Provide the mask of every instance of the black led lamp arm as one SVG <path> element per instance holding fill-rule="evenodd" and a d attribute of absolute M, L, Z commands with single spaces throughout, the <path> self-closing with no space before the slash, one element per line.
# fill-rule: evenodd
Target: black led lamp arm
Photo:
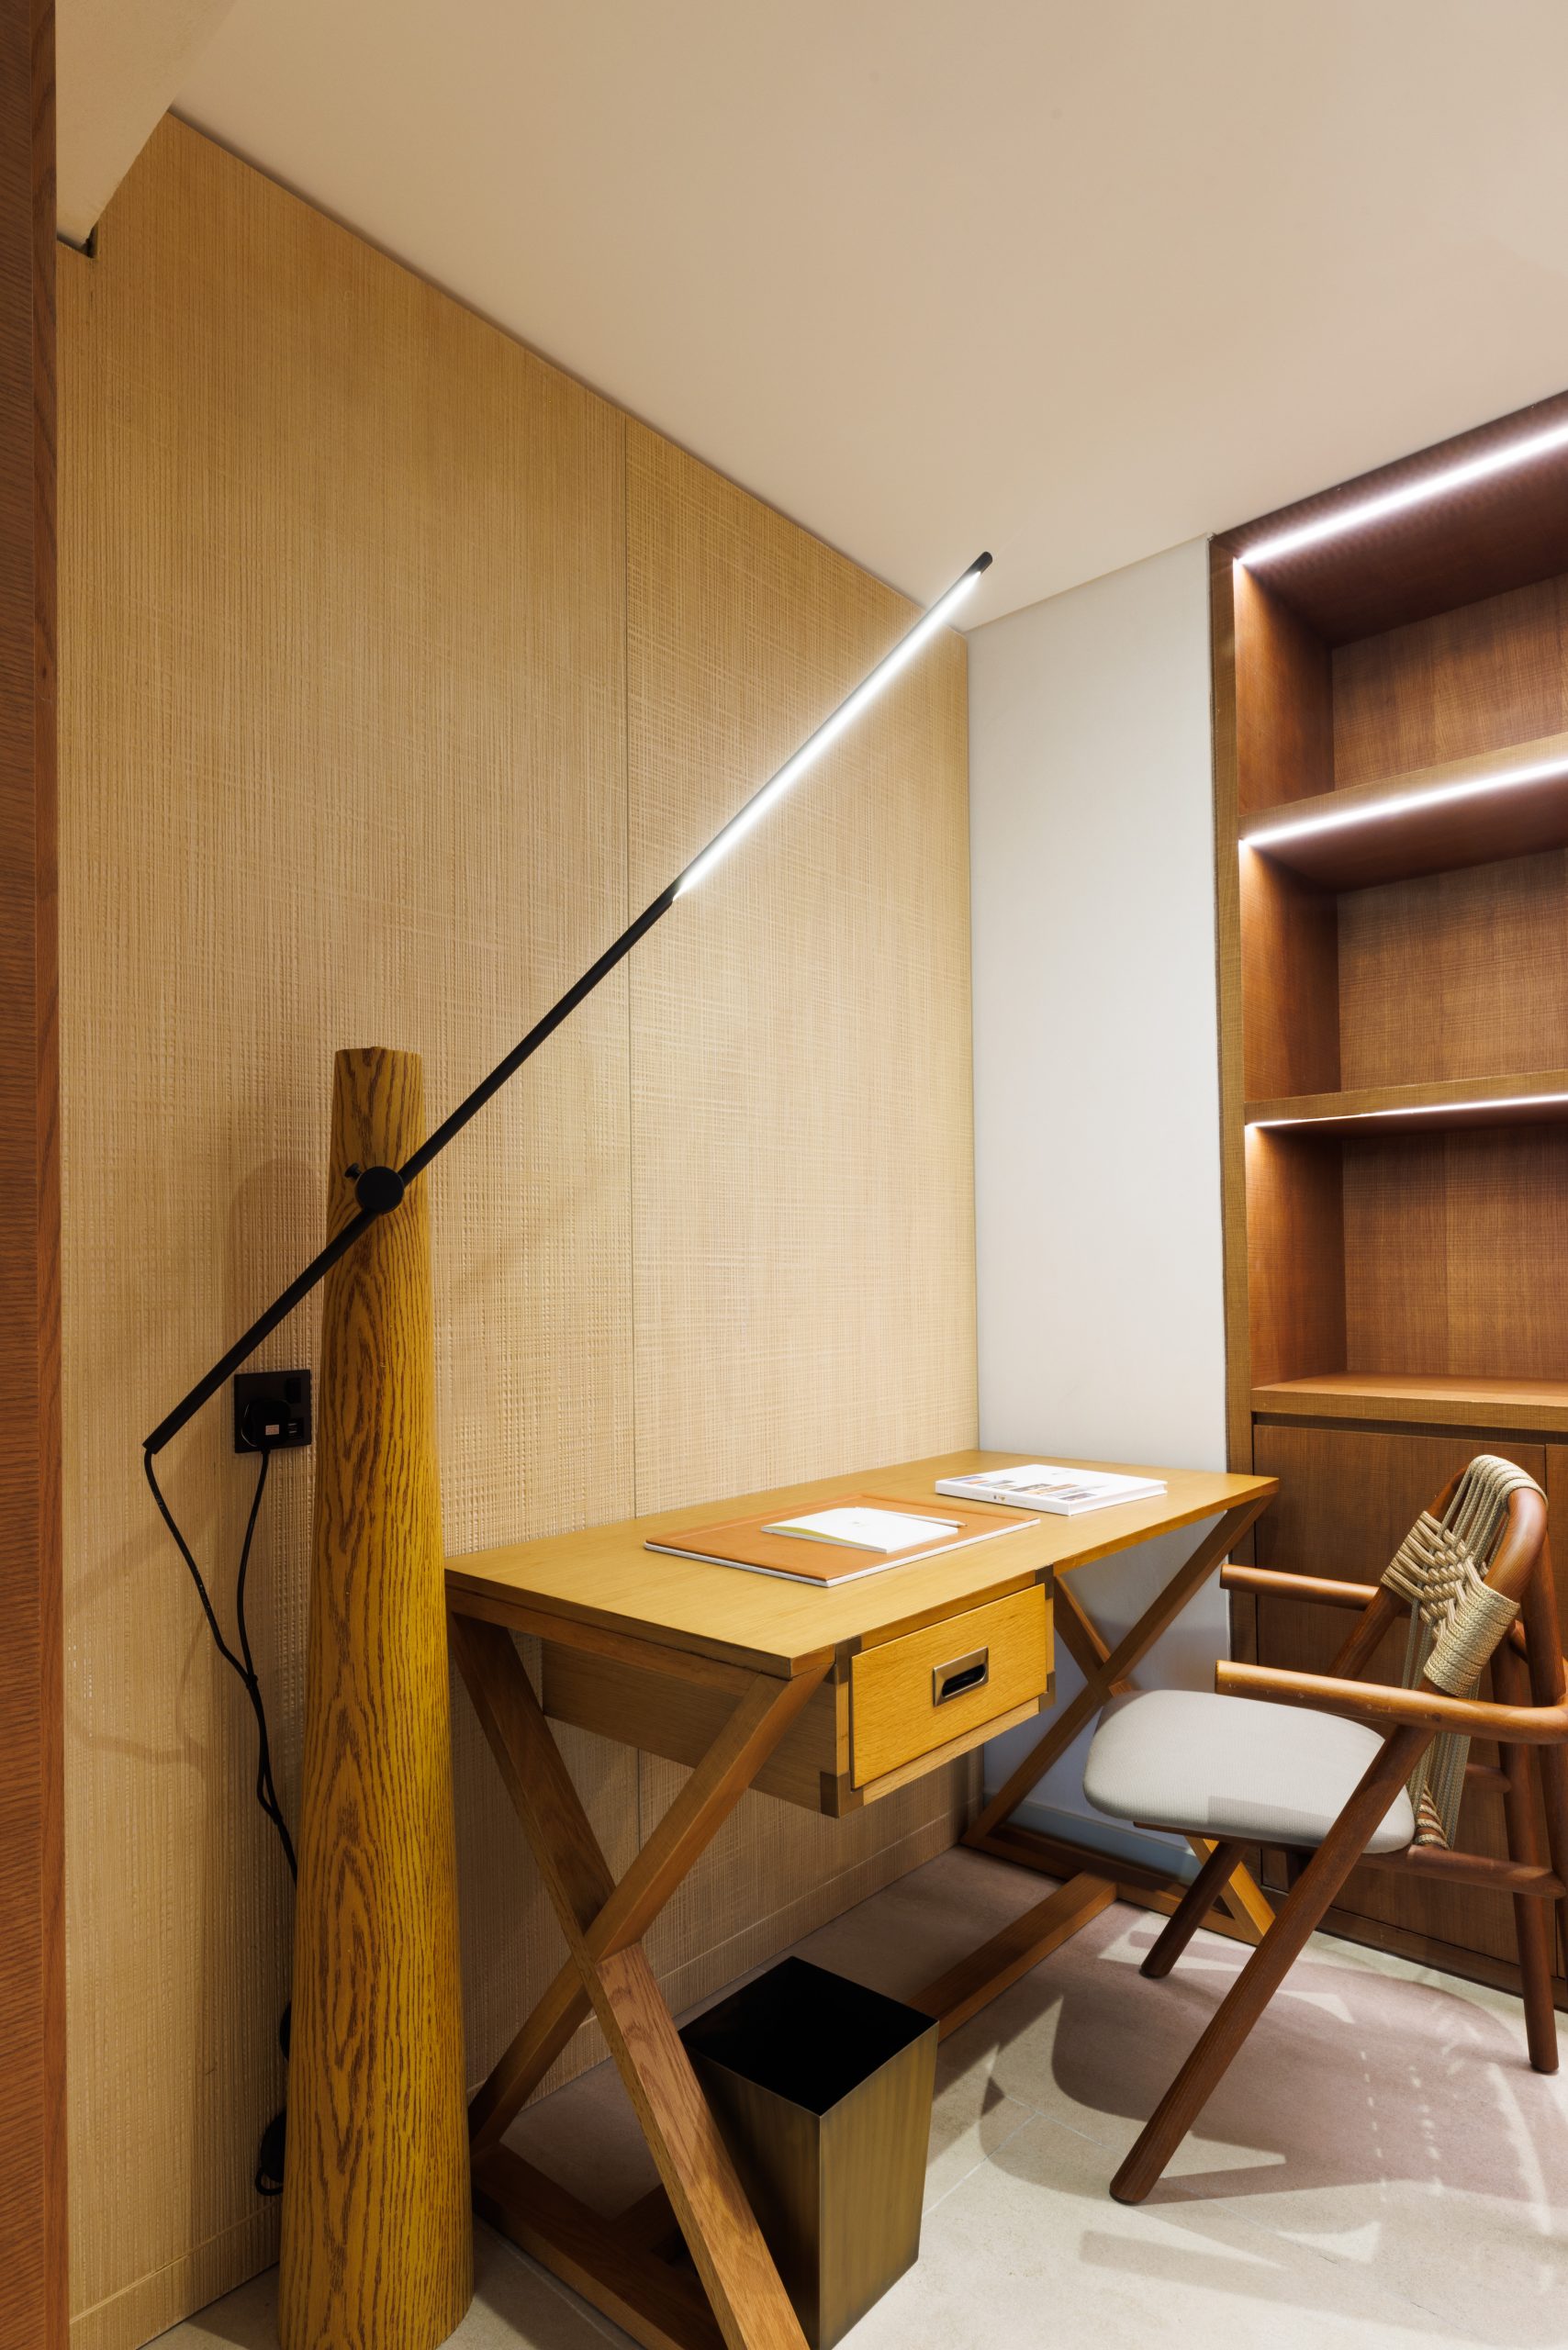
<path fill-rule="evenodd" d="M 375 1166 L 361 1171 L 356 1181 L 357 1212 L 144 1440 L 150 1477 L 151 1462 L 308 1295 L 378 1217 L 397 1208 L 409 1187 L 671 908 L 680 895 L 701 878 L 908 661 L 990 565 L 992 557 L 982 553 L 778 771 L 753 795 L 714 837 L 646 907 L 398 1169 Z"/>

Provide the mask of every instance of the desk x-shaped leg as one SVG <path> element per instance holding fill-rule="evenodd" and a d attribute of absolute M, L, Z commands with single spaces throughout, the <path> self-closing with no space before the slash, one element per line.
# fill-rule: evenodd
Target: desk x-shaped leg
<path fill-rule="evenodd" d="M 1005 1829 L 1009 1816 L 1109 1698 L 1127 1687 L 1136 1666 L 1260 1515 L 1264 1501 L 1243 1504 L 1225 1514 L 1127 1633 L 1112 1648 L 1094 1627 L 1065 1577 L 1058 1576 L 1054 1595 L 1054 1628 L 1084 1676 L 1085 1688 L 1066 1707 L 973 1823 L 965 1841 L 979 1849 L 1014 1861 L 1027 1858 L 1025 1831 Z M 1247 1869 L 1238 1866 L 1216 1897 L 1222 1908 L 1207 1922 L 1232 1936 L 1256 1945 L 1272 1922 L 1274 1911 Z M 1202 1863 L 1215 1848 L 1211 1841 L 1193 1835 L 1187 1840 Z M 1158 1906 L 1170 1908 L 1176 1896 L 1158 1896 Z"/>
<path fill-rule="evenodd" d="M 617 1886 L 508 1630 L 454 1614 L 451 1645 L 572 1953 L 470 2107 L 476 2199 L 487 2218 L 653 2350 L 805 2350 L 801 2330 L 642 1946 L 642 1938 L 832 1665 L 832 1653 L 791 1681 L 756 1674 L 710 1749 Z M 632 2231 L 601 2218 L 500 2143 L 500 2136 L 590 2011 L 599 2020 L 700 2281 L 644 2254 Z"/>
<path fill-rule="evenodd" d="M 643 1950 L 642 1937 L 832 1665 L 831 1652 L 790 1682 L 757 1674 L 739 1695 L 730 1718 L 620 1883 L 615 1883 L 508 1630 L 455 1613 L 449 1619 L 451 1646 L 569 1945 L 570 1957 L 474 2101 L 471 2117 L 476 2201 L 487 2217 L 652 2350 L 805 2350 L 804 2338 Z M 644 2252 L 652 2233 L 603 2220 L 499 2143 L 511 2120 L 590 2009 L 598 2016 L 695 2266 L 696 2277 Z"/>
<path fill-rule="evenodd" d="M 730 1718 L 618 1885 L 614 1881 L 508 1630 L 455 1612 L 449 1617 L 450 1644 L 568 1942 L 569 1957 L 470 2105 L 475 2201 L 484 2215 L 651 2350 L 804 2350 L 804 2338 L 641 1946 L 643 1936 L 833 1665 L 828 1651 L 789 1682 L 685 1657 L 677 1668 L 734 1692 Z M 588 2013 L 597 2012 L 663 2183 L 612 2222 L 583 2205 L 501 2142 L 512 2120 Z M 1083 1873 L 1009 1922 L 911 1998 L 947 2036 L 1078 1931 L 1115 1897 L 1109 1880 Z M 678 2226 L 697 2273 L 656 2255 Z"/>

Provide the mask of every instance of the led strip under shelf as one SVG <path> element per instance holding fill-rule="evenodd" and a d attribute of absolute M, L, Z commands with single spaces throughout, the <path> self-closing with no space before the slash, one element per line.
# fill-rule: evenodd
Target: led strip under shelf
<path fill-rule="evenodd" d="M 1240 846 L 1262 849 L 1278 843 L 1422 811 L 1436 806 L 1509 789 L 1568 778 L 1568 754 L 1548 760 L 1361 804 L 1346 810 L 1327 811 L 1297 822 L 1273 825 L 1241 835 Z"/>
<path fill-rule="evenodd" d="M 1550 1092 L 1417 1104 L 1394 1105 L 1358 1112 L 1330 1112 L 1290 1117 L 1252 1118 L 1243 1121 L 1248 1127 L 1258 1129 L 1337 1125 L 1394 1118 L 1414 1118 L 1450 1114 L 1456 1112 L 1478 1112 L 1519 1107 L 1568 1105 L 1568 1092 Z"/>
<path fill-rule="evenodd" d="M 1568 422 L 1522 438 L 1435 473 L 1285 530 L 1244 549 L 1238 559 L 1249 567 L 1259 566 L 1437 499 L 1532 461 L 1568 447 Z"/>

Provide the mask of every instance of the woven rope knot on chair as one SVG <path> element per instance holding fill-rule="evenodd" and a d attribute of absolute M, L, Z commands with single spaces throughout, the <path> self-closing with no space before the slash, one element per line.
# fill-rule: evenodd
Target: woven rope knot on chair
<path fill-rule="evenodd" d="M 1422 1510 L 1381 1579 L 1383 1586 L 1410 1603 L 1409 1630 L 1402 1680 L 1406 1689 L 1417 1689 L 1422 1678 L 1456 1698 L 1471 1698 L 1478 1691 L 1483 1672 L 1519 1613 L 1518 1601 L 1489 1587 L 1485 1578 L 1506 1524 L 1509 1498 L 1516 1492 L 1542 1490 L 1524 1471 L 1498 1456 L 1478 1455 L 1461 1476 L 1442 1518 Z M 1419 1762 L 1409 1784 L 1417 1845 L 1453 1848 L 1471 1741 L 1468 1733 L 1451 1732 L 1438 1737 Z"/>

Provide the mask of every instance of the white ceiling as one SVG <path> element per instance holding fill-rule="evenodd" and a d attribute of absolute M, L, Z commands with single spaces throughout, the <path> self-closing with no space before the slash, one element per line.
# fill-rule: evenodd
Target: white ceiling
<path fill-rule="evenodd" d="M 55 11 L 59 99 L 57 110 L 58 219 L 61 232 L 74 244 L 84 244 L 121 180 L 185 79 L 208 35 L 233 0 L 59 0 Z"/>
<path fill-rule="evenodd" d="M 998 559 L 971 616 L 986 618 L 1280 503 L 1568 385 L 1568 6 L 1552 0 L 234 0 L 174 95 L 180 113 L 916 597 L 933 594 L 984 543 Z M 195 0 L 139 0 L 148 16 L 191 8 Z"/>

